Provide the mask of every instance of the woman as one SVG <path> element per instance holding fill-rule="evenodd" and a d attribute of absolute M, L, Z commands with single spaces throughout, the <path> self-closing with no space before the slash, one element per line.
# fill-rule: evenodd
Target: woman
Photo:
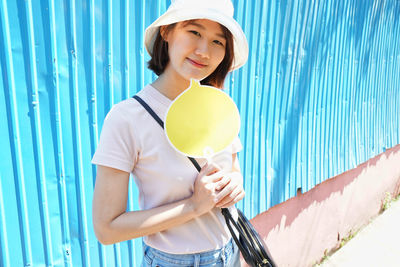
<path fill-rule="evenodd" d="M 240 266 L 238 249 L 232 240 L 219 208 L 229 208 L 234 216 L 238 216 L 233 205 L 244 197 L 243 182 L 236 153 L 242 148 L 238 138 L 228 148 L 213 159 L 214 165 L 209 165 L 205 159 L 198 159 L 202 171 L 197 171 L 189 160 L 175 151 L 169 144 L 162 129 L 143 107 L 134 99 L 128 99 L 115 105 L 105 119 L 98 148 L 91 163 L 98 165 L 93 202 L 93 222 L 96 235 L 102 244 L 111 244 L 143 236 L 144 257 L 143 266 Z M 175 0 L 165 13 L 146 29 L 145 36 L 146 49 L 152 57 L 148 66 L 159 76 L 153 83 L 146 86 L 138 94 L 157 114 L 160 118 L 164 118 L 167 108 L 174 99 L 189 86 L 191 77 L 205 84 L 221 88 L 228 72 L 243 65 L 247 59 L 248 51 L 246 38 L 241 28 L 233 18 L 233 7 L 230 0 Z M 139 199 L 140 211 L 126 212 L 130 172 L 134 174 L 139 191 Z"/>

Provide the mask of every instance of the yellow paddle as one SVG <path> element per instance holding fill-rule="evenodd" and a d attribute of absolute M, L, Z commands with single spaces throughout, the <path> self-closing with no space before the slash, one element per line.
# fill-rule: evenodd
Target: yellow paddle
<path fill-rule="evenodd" d="M 240 116 L 237 107 L 232 99 L 224 92 L 220 89 L 210 86 L 201 85 L 198 81 L 192 79 L 189 88 L 184 91 L 173 101 L 168 109 L 165 120 L 165 133 L 171 145 L 179 152 L 187 156 L 195 158 L 207 158 L 209 160 L 214 155 L 220 152 L 230 145 L 237 136 L 240 128 Z"/>

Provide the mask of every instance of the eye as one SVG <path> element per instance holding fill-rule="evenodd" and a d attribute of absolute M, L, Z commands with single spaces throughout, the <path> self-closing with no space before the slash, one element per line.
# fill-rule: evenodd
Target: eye
<path fill-rule="evenodd" d="M 213 42 L 218 45 L 223 46 L 225 45 L 220 41 L 218 40 L 214 40 Z"/>
<path fill-rule="evenodd" d="M 194 30 L 192 30 L 188 31 L 196 36 L 200 37 L 201 36 L 200 33 Z"/>

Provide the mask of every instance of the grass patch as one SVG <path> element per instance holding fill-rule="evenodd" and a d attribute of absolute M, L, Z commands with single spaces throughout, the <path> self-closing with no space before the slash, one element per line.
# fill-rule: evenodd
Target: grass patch
<path fill-rule="evenodd" d="M 329 259 L 330 254 L 327 249 L 324 251 L 324 255 L 320 261 L 312 265 L 314 267 L 318 267 L 322 265 L 325 261 Z"/>
<path fill-rule="evenodd" d="M 381 212 L 383 212 L 389 208 L 390 207 L 393 200 L 392 196 L 390 192 L 385 192 L 385 196 L 382 203 Z"/>
<path fill-rule="evenodd" d="M 385 192 L 385 196 L 382 202 L 381 210 L 380 213 L 384 212 L 386 210 L 390 207 L 392 203 L 399 200 L 400 198 L 400 194 L 396 195 L 398 196 L 394 196 L 389 192 Z"/>
<path fill-rule="evenodd" d="M 345 244 L 353 238 L 354 238 L 354 236 L 361 230 L 356 230 L 358 231 L 354 232 L 351 230 L 350 230 L 347 236 L 342 239 L 341 240 L 339 244 L 339 248 L 338 249 L 342 248 Z"/>
<path fill-rule="evenodd" d="M 318 267 L 320 266 L 326 261 L 330 258 L 330 256 L 341 248 L 353 238 L 357 235 L 359 231 L 365 227 L 361 227 L 360 229 L 356 231 L 350 230 L 347 236 L 341 239 L 339 243 L 338 247 L 335 248 L 329 251 L 326 249 L 322 258 L 319 262 L 314 263 L 312 266 L 314 267 Z M 390 208 L 391 204 L 396 201 L 400 201 L 400 193 L 395 196 L 393 196 L 390 192 L 386 192 L 384 198 L 382 202 L 381 210 L 380 214 L 381 213 Z M 370 223 L 376 218 L 371 218 L 369 222 Z"/>
<path fill-rule="evenodd" d="M 327 249 L 324 251 L 324 255 L 320 261 L 311 266 L 316 267 L 317 267 L 321 266 L 324 262 L 328 260 L 330 256 L 341 248 L 348 242 L 357 235 L 357 233 L 362 229 L 360 229 L 356 231 L 350 230 L 347 236 L 341 239 L 339 243 L 338 247 L 335 248 L 329 251 Z"/>

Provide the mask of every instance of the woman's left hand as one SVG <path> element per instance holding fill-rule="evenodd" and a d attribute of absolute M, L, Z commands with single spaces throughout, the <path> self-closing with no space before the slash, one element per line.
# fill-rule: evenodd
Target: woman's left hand
<path fill-rule="evenodd" d="M 216 190 L 218 191 L 217 196 L 218 201 L 215 207 L 223 208 L 227 208 L 235 204 L 239 201 L 243 199 L 245 195 L 245 192 L 243 186 L 243 178 L 241 173 L 237 171 L 233 171 L 235 172 L 230 172 L 225 175 L 218 183 Z"/>

